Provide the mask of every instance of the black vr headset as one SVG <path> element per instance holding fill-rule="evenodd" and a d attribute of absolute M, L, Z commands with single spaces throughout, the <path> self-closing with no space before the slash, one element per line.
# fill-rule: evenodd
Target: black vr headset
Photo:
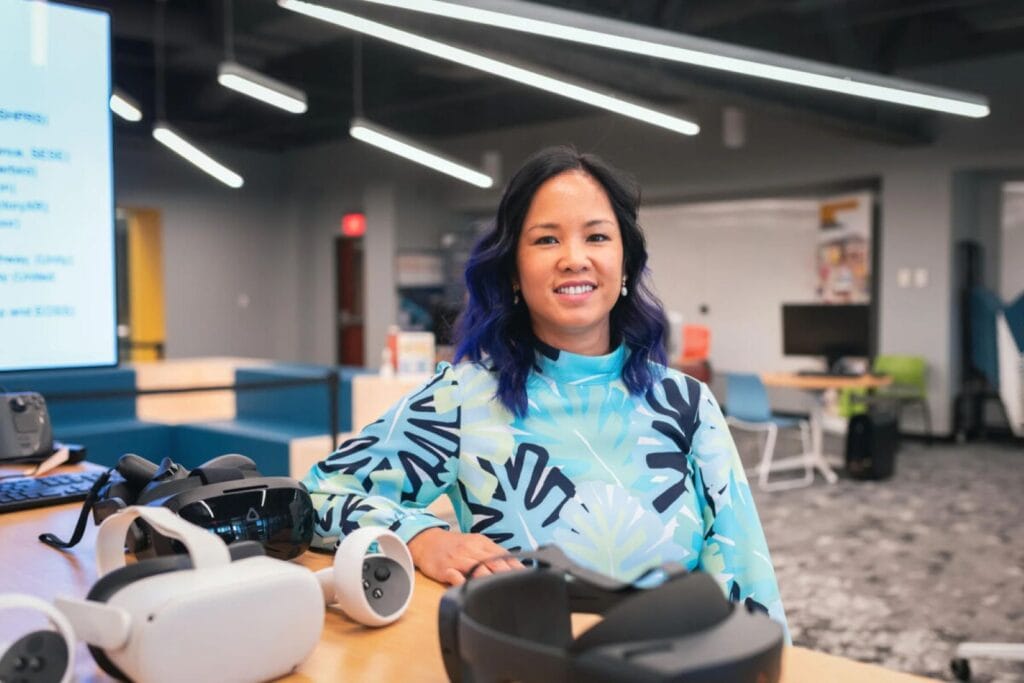
<path fill-rule="evenodd" d="M 728 601 L 715 581 L 707 573 L 689 573 L 673 562 L 648 572 L 635 583 L 623 583 L 576 565 L 555 546 L 544 546 L 536 551 L 513 556 L 532 563 L 535 568 L 472 579 L 445 592 L 440 605 L 439 625 L 442 656 L 449 679 L 454 683 L 494 683 L 507 681 L 575 683 L 646 682 L 702 683 L 776 683 L 779 679 L 784 636 L 782 627 L 761 611 Z M 574 640 L 570 616 L 575 612 L 602 614 L 604 619 Z M 638 587 L 662 580 L 655 588 Z"/>
<path fill-rule="evenodd" d="M 306 551 L 312 539 L 315 519 L 311 499 L 303 484 L 289 477 L 263 477 L 251 459 L 237 454 L 222 455 L 190 471 L 166 458 L 158 465 L 134 454 L 125 454 L 119 460 L 117 466 L 100 476 L 89 492 L 71 540 L 64 541 L 49 533 L 39 536 L 42 542 L 59 549 L 71 548 L 81 540 L 90 508 L 97 525 L 112 514 L 129 505 L 165 506 L 188 521 L 215 533 L 227 544 L 243 540 L 259 542 L 269 556 L 281 559 L 291 559 Z M 180 543 L 158 533 L 140 519 L 133 523 L 125 546 L 138 557 L 144 558 L 176 554 L 185 551 Z"/>

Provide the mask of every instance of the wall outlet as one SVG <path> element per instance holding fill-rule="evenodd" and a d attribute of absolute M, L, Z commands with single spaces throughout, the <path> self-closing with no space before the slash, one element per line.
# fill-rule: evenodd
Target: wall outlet
<path fill-rule="evenodd" d="M 918 268 L 914 270 L 914 283 L 916 287 L 923 288 L 927 286 L 929 277 L 928 270 L 925 268 Z"/>
<path fill-rule="evenodd" d="M 911 269 L 903 267 L 897 270 L 897 283 L 900 288 L 907 288 L 911 286 Z"/>

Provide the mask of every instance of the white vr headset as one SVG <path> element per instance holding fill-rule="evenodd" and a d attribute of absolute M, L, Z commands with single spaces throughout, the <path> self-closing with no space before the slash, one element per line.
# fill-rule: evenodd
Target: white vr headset
<path fill-rule="evenodd" d="M 99 527 L 96 548 L 99 579 L 84 600 L 59 597 L 48 613 L 68 644 L 68 659 L 73 655 L 74 635 L 85 641 L 98 665 L 112 677 L 144 683 L 168 683 L 186 680 L 211 680 L 246 683 L 271 679 L 290 673 L 306 659 L 321 639 L 326 603 L 335 605 L 353 620 L 369 626 L 386 626 L 402 616 L 411 601 L 415 571 L 410 553 L 399 537 L 386 529 L 363 528 L 350 533 L 338 547 L 332 567 L 314 573 L 298 564 L 267 557 L 258 542 L 237 542 L 229 546 L 207 529 L 191 524 L 164 507 L 133 506 L 108 517 Z M 160 533 L 183 544 L 188 554 L 147 559 L 125 566 L 124 546 L 129 527 L 140 518 Z"/>
<path fill-rule="evenodd" d="M 57 598 L 56 606 L 68 619 L 78 637 L 87 642 L 99 667 L 116 678 L 151 683 L 209 680 L 240 682 L 263 681 L 290 673 L 305 660 L 319 642 L 324 622 L 324 593 L 315 575 L 302 566 L 264 556 L 259 543 L 245 542 L 227 546 L 218 536 L 190 523 L 163 507 L 130 507 L 106 519 L 99 529 L 96 545 L 99 579 L 85 599 Z M 143 519 L 159 533 L 182 542 L 188 554 L 147 559 L 126 567 L 124 552 L 126 533 L 134 520 Z"/>

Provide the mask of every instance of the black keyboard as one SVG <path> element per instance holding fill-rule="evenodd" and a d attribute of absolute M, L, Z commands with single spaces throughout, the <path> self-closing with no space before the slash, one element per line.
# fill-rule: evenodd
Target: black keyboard
<path fill-rule="evenodd" d="M 102 471 L 67 474 L 58 474 L 33 478 L 23 477 L 0 480 L 0 513 L 16 511 L 31 508 L 84 500 Z"/>

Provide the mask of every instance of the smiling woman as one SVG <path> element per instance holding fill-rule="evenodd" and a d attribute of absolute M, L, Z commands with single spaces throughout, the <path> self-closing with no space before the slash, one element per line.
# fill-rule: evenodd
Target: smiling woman
<path fill-rule="evenodd" d="M 607 195 L 599 183 L 583 171 L 570 170 L 547 180 L 536 192 L 524 222 L 516 254 L 517 277 L 513 278 L 513 288 L 520 288 L 523 300 L 530 313 L 534 334 L 541 340 L 554 347 L 585 355 L 600 355 L 610 351 L 610 314 L 624 285 L 622 243 L 618 224 Z"/>
<path fill-rule="evenodd" d="M 506 552 L 557 543 L 574 561 L 622 580 L 630 580 L 668 560 L 713 576 L 730 599 L 764 611 L 784 625 L 785 618 L 766 542 L 736 450 L 718 405 L 705 384 L 664 366 L 665 313 L 647 286 L 645 241 L 636 220 L 640 192 L 597 157 L 559 146 L 541 151 L 526 162 L 506 187 L 494 225 L 474 248 L 465 271 L 469 298 L 457 332 L 456 365 L 440 364 L 437 375 L 313 469 L 306 478 L 318 515 L 316 546 L 331 550 L 343 536 L 362 526 L 386 526 L 407 541 L 418 569 L 435 580 L 459 585 L 472 572 L 479 576 L 520 567 Z M 442 494 L 452 499 L 460 529 L 456 532 L 424 509 Z"/>

